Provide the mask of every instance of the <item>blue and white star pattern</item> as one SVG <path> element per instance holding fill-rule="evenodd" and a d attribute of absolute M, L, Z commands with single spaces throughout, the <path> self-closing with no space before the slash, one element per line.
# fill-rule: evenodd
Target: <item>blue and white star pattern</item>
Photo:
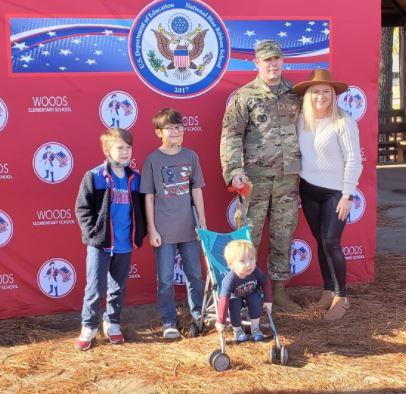
<path fill-rule="evenodd" d="M 69 18 L 12 18 L 10 21 L 11 64 L 13 73 L 57 73 L 118 72 L 133 72 L 128 51 L 128 38 L 133 19 Z M 329 67 L 330 45 L 330 23 L 327 19 L 317 20 L 232 20 L 224 21 L 231 39 L 231 59 L 228 66 L 228 71 L 253 71 L 254 46 L 257 40 L 274 39 L 281 43 L 285 58 L 285 70 L 307 70 Z M 182 15 L 174 14 L 170 22 L 171 30 L 185 35 L 191 27 L 190 21 Z"/>

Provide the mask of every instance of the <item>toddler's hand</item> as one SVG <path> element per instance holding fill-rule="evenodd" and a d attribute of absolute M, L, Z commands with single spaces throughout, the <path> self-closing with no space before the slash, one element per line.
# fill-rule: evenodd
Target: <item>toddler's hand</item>
<path fill-rule="evenodd" d="M 263 307 L 267 309 L 271 314 L 272 311 L 272 303 L 270 302 L 264 302 L 263 305 Z"/>
<path fill-rule="evenodd" d="M 215 325 L 216 330 L 220 333 L 224 332 L 226 326 L 225 325 L 218 322 L 216 322 Z"/>

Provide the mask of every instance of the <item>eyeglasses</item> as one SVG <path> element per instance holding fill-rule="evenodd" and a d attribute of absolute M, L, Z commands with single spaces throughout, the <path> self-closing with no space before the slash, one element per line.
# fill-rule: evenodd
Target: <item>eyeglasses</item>
<path fill-rule="evenodd" d="M 167 126 L 161 129 L 171 132 L 177 131 L 182 132 L 186 129 L 185 128 L 183 125 L 178 125 L 174 126 Z"/>

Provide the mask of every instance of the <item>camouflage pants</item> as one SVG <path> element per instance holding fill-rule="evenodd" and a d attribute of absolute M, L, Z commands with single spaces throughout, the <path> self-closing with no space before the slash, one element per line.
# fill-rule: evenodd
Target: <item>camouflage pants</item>
<path fill-rule="evenodd" d="M 268 258 L 268 272 L 271 279 L 276 280 L 287 280 L 291 277 L 290 260 L 291 239 L 297 225 L 297 219 L 298 209 L 297 205 L 298 193 L 298 175 L 286 175 L 281 177 L 249 177 L 253 185 L 251 194 L 244 203 L 247 214 L 247 219 L 248 223 L 252 228 L 252 235 L 254 244 L 258 250 L 261 240 L 263 228 L 266 217 L 269 217 L 270 248 Z"/>

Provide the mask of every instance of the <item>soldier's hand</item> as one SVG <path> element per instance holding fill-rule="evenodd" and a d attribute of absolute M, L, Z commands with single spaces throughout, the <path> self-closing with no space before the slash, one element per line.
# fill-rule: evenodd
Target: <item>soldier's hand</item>
<path fill-rule="evenodd" d="M 224 332 L 225 330 L 226 325 L 225 327 L 225 325 L 218 322 L 216 322 L 215 325 L 216 330 L 220 333 Z"/>
<path fill-rule="evenodd" d="M 248 180 L 244 173 L 242 173 L 234 176 L 232 180 L 232 186 L 237 189 L 242 189 L 244 186 L 248 181 Z"/>

